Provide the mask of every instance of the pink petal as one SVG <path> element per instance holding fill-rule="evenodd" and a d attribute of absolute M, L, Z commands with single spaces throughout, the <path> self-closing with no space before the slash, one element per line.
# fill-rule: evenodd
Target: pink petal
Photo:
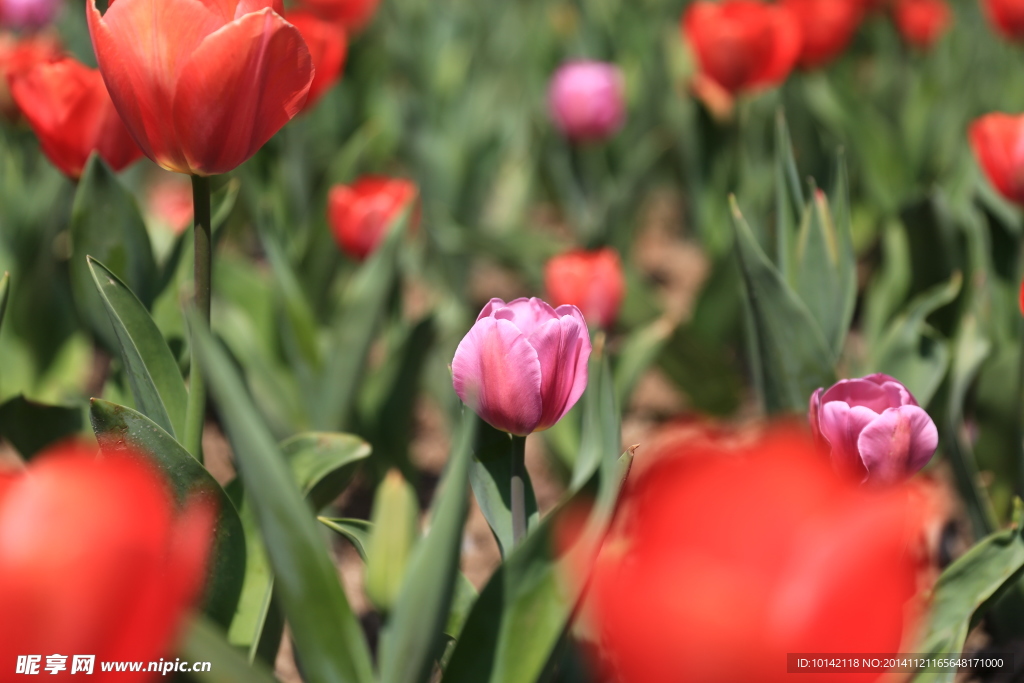
<path fill-rule="evenodd" d="M 310 54 L 298 30 L 269 8 L 243 16 L 211 34 L 200 44 L 183 67 L 175 92 L 174 111 L 175 127 L 191 172 L 203 175 L 213 175 L 230 171 L 248 159 L 282 127 L 300 111 L 305 102 L 313 75 Z"/>
<path fill-rule="evenodd" d="M 887 408 L 891 407 L 889 397 L 885 389 L 877 383 L 866 378 L 841 380 L 826 391 L 821 398 L 822 406 L 832 401 L 842 401 L 852 406 L 858 405 L 870 408 L 876 413 L 880 413 Z"/>
<path fill-rule="evenodd" d="M 490 300 L 483 308 L 477 318 L 478 321 L 483 318 L 488 317 L 492 317 L 496 311 L 506 306 L 505 300 L 495 297 Z"/>
<path fill-rule="evenodd" d="M 821 402 L 820 401 L 821 397 L 824 392 L 824 388 L 819 388 L 812 393 L 809 400 L 808 415 L 808 420 L 814 440 L 820 446 L 822 437 L 820 432 L 819 415 Z"/>
<path fill-rule="evenodd" d="M 930 459 L 938 446 L 938 435 L 936 425 L 921 407 L 908 405 L 886 410 L 862 431 L 856 444 L 871 481 L 884 484 L 896 483 L 908 477 L 922 468 Z"/>
<path fill-rule="evenodd" d="M 542 324 L 529 335 L 528 341 L 538 354 L 541 370 L 541 391 L 543 411 L 536 431 L 549 428 L 561 419 L 573 406 L 585 390 L 587 382 L 587 364 L 591 351 L 591 344 L 586 325 L 571 315 L 559 319 L 550 320 Z"/>
<path fill-rule="evenodd" d="M 862 431 L 879 416 L 879 414 L 864 406 L 851 406 L 841 400 L 822 404 L 819 417 L 821 434 L 831 445 L 831 460 L 835 471 L 859 480 L 864 478 L 866 470 L 858 450 L 858 439 Z"/>
<path fill-rule="evenodd" d="M 460 399 L 491 425 L 500 430 L 523 436 L 534 431 L 542 416 L 541 379 L 541 365 L 537 353 L 512 322 L 490 318 L 485 318 L 477 321 L 459 344 L 452 363 L 453 385 Z"/>
<path fill-rule="evenodd" d="M 524 335 L 529 336 L 538 327 L 551 320 L 556 320 L 560 317 L 549 304 L 538 298 L 520 298 L 508 303 L 505 307 L 494 312 L 494 317 L 512 321 Z"/>

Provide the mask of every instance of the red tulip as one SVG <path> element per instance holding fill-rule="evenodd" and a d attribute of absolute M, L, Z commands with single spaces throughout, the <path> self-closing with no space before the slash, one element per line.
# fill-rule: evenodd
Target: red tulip
<path fill-rule="evenodd" d="M 983 0 L 983 4 L 987 17 L 997 32 L 1009 40 L 1014 41 L 1024 40 L 1024 0 Z"/>
<path fill-rule="evenodd" d="M 905 626 L 905 610 L 912 606 L 922 562 L 918 545 L 923 524 L 920 498 L 907 488 L 864 490 L 834 475 L 805 434 L 778 432 L 726 445 L 709 440 L 675 452 L 653 464 L 627 485 L 616 525 L 595 564 L 589 601 L 601 645 L 621 683 L 736 683 L 740 681 L 772 683 L 797 679 L 787 673 L 787 653 L 898 652 Z M 849 674 L 820 673 L 806 678 L 817 683 L 849 680 Z M 881 674 L 855 677 L 859 680 L 876 680 Z"/>
<path fill-rule="evenodd" d="M 40 35 L 19 39 L 12 34 L 0 34 L 0 115 L 10 120 L 16 119 L 18 111 L 9 90 L 9 79 L 27 71 L 39 64 L 55 61 L 61 58 L 61 47 L 57 39 L 49 35 Z"/>
<path fill-rule="evenodd" d="M 364 28 L 371 20 L 376 10 L 379 0 L 300 0 L 300 6 L 312 12 L 323 19 L 341 24 L 347 30 L 351 32 L 357 32 Z"/>
<path fill-rule="evenodd" d="M 798 64 L 805 69 L 813 69 L 823 66 L 837 57 L 847 47 L 860 23 L 863 16 L 863 6 L 856 0 L 783 0 L 784 4 L 792 10 L 797 17 L 801 26 L 803 38 L 803 45 Z"/>
<path fill-rule="evenodd" d="M 149 186 L 146 197 L 148 214 L 161 225 L 175 234 L 179 234 L 185 231 L 193 221 L 194 211 L 192 186 L 187 180 L 176 175 L 164 178 Z"/>
<path fill-rule="evenodd" d="M 42 150 L 54 165 L 71 178 L 79 178 L 90 155 L 94 150 L 115 170 L 119 171 L 140 157 L 142 153 L 129 134 L 112 103 L 99 71 L 89 68 L 70 58 L 39 65 L 27 72 L 10 78 L 11 93 L 17 105 L 39 138 Z"/>
<path fill-rule="evenodd" d="M 410 202 L 415 200 L 418 191 L 414 183 L 401 179 L 372 176 L 365 176 L 351 186 L 337 185 L 330 190 L 328 198 L 328 218 L 335 238 L 341 248 L 357 260 L 363 260 L 375 249 L 385 236 L 387 229 Z"/>
<path fill-rule="evenodd" d="M 952 19 L 952 15 L 949 5 L 943 0 L 898 0 L 893 9 L 893 16 L 897 27 L 903 38 L 908 44 L 921 49 L 929 49 L 942 35 L 947 29 Z"/>
<path fill-rule="evenodd" d="M 581 310 L 588 323 L 607 329 L 614 323 L 625 294 L 625 280 L 618 254 L 613 248 L 604 248 L 594 251 L 574 250 L 548 260 L 545 270 L 545 284 L 552 306 L 573 305 Z"/>
<path fill-rule="evenodd" d="M 720 3 L 699 0 L 690 5 L 684 14 L 682 29 L 699 65 L 698 88 L 701 81 L 709 81 L 729 95 L 774 86 L 784 81 L 791 70 L 800 51 L 801 37 L 795 17 L 784 7 L 747 0 L 726 0 Z"/>
<path fill-rule="evenodd" d="M 313 75 L 309 51 L 298 30 L 280 16 L 281 0 L 116 0 L 102 17 L 92 0 L 87 9 L 89 27 L 100 68 L 116 109 L 144 153 L 167 170 L 204 176 L 228 172 L 248 159 L 304 106 Z"/>
<path fill-rule="evenodd" d="M 153 661 L 168 655 L 185 613 L 202 587 L 213 524 L 213 509 L 204 502 L 193 501 L 178 515 L 168 488 L 156 471 L 144 460 L 122 456 L 95 458 L 95 451 L 80 445 L 63 445 L 42 455 L 0 490 L 0 657 L 5 679 L 15 671 L 19 657 L 39 656 L 37 673 L 44 674 L 51 655 L 65 656 L 63 676 L 71 676 L 75 655 L 95 655 L 94 672 L 100 681 L 115 680 L 113 675 L 100 674 L 99 661 Z M 153 680 L 154 674 L 118 672 L 116 680 L 131 683 Z"/>
<path fill-rule="evenodd" d="M 299 30 L 309 49 L 314 69 L 314 76 L 305 106 L 306 110 L 315 105 L 323 93 L 330 89 L 340 79 L 347 53 L 347 39 L 344 29 L 336 24 L 322 20 L 312 13 L 303 11 L 286 13 L 285 18 Z"/>
<path fill-rule="evenodd" d="M 971 126 L 969 134 L 971 146 L 978 161 L 989 180 L 1005 198 L 1016 203 L 1024 205 L 1024 115 L 1011 115 L 1000 113 L 992 113 L 977 119 Z"/>

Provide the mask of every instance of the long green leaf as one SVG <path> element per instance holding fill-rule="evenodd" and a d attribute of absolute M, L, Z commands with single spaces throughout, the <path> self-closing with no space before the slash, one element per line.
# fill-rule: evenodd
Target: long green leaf
<path fill-rule="evenodd" d="M 365 563 L 367 559 L 367 550 L 372 532 L 372 524 L 366 520 L 347 518 L 336 518 L 318 517 L 319 521 L 332 530 L 349 540 Z"/>
<path fill-rule="evenodd" d="M 0 405 L 0 435 L 5 439 L 27 460 L 48 446 L 82 431 L 84 424 L 84 407 L 49 405 L 29 400 L 20 394 Z"/>
<path fill-rule="evenodd" d="M 355 468 L 371 454 L 371 446 L 357 436 L 341 433 L 317 432 L 304 432 L 287 439 L 279 445 L 291 467 L 294 480 L 300 487 L 303 494 L 316 511 L 333 501 L 345 489 L 355 473 Z"/>
<path fill-rule="evenodd" d="M 228 642 L 225 636 L 214 623 L 199 616 L 190 624 L 180 649 L 184 659 L 196 663 L 210 663 L 210 671 L 189 672 L 190 678 L 201 683 L 279 683 L 270 670 L 259 663 L 251 663 L 234 647 Z"/>

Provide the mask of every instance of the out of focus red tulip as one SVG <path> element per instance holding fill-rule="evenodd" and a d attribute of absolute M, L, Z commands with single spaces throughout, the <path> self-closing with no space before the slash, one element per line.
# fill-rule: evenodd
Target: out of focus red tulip
<path fill-rule="evenodd" d="M 9 84 L 10 79 L 29 70 L 38 64 L 56 61 L 62 57 L 62 49 L 58 40 L 51 35 L 42 34 L 19 39 L 11 33 L 0 33 L 0 116 L 13 121 L 19 113 L 10 93 Z"/>
<path fill-rule="evenodd" d="M 1001 35 L 1011 41 L 1024 41 L 1024 0 L 981 0 L 988 18 L 994 29 Z"/>
<path fill-rule="evenodd" d="M 357 32 L 364 28 L 373 17 L 380 0 L 300 0 L 300 6 L 328 21 L 339 23 L 351 32 Z"/>
<path fill-rule="evenodd" d="M 1001 113 L 991 113 L 974 121 L 970 128 L 969 137 L 974 154 L 988 179 L 1004 197 L 1016 203 L 1024 205 L 1024 115 L 1012 115 Z"/>
<path fill-rule="evenodd" d="M 847 47 L 860 24 L 865 9 L 858 0 L 783 0 L 784 4 L 791 9 L 800 22 L 803 38 L 802 49 L 798 62 L 803 69 L 813 69 L 821 67 L 838 57 Z"/>
<path fill-rule="evenodd" d="M 295 11 L 286 13 L 285 18 L 299 30 L 309 49 L 314 69 L 314 76 L 305 106 L 306 110 L 313 107 L 323 94 L 339 81 L 346 60 L 348 43 L 344 28 L 335 23 L 324 21 L 308 11 Z"/>
<path fill-rule="evenodd" d="M 551 304 L 556 307 L 568 304 L 574 305 L 581 310 L 589 324 L 608 329 L 615 321 L 625 293 L 625 280 L 618 254 L 614 249 L 606 247 L 595 251 L 575 250 L 557 256 L 548 261 L 545 270 L 545 284 Z"/>
<path fill-rule="evenodd" d="M 142 153 L 129 134 L 111 101 L 100 73 L 70 58 L 38 65 L 28 71 L 9 78 L 11 93 L 17 106 L 36 133 L 43 151 L 53 164 L 73 180 L 79 178 L 91 153 L 95 151 L 117 172 L 141 157 Z"/>
<path fill-rule="evenodd" d="M 929 49 L 947 30 L 952 20 L 952 12 L 945 0 L 898 0 L 893 7 L 893 17 L 896 25 L 905 42 L 910 45 L 922 49 Z"/>
<path fill-rule="evenodd" d="M 865 491 L 834 475 L 805 434 L 777 430 L 727 448 L 705 439 L 660 460 L 627 484 L 617 521 L 594 566 L 589 599 L 590 613 L 616 679 L 622 683 L 773 683 L 792 679 L 787 673 L 787 653 L 898 652 L 908 619 L 918 605 L 914 599 L 920 566 L 921 498 L 904 487 Z M 819 674 L 808 677 L 817 683 L 849 680 L 849 674 Z M 859 675 L 856 680 L 876 680 L 879 676 Z"/>
<path fill-rule="evenodd" d="M 377 176 L 365 176 L 350 186 L 336 185 L 330 190 L 328 198 L 328 218 L 332 232 L 339 246 L 352 257 L 360 261 L 364 259 L 383 241 L 387 230 L 409 203 L 415 201 L 418 191 L 415 185 L 407 180 Z"/>
<path fill-rule="evenodd" d="M 194 214 L 193 197 L 193 191 L 190 182 L 180 176 L 169 176 L 149 186 L 146 197 L 146 204 L 149 215 L 167 229 L 176 234 L 184 232 L 192 222 Z"/>
<path fill-rule="evenodd" d="M 223 0 L 197 3 L 193 0 L 116 0 L 102 17 L 93 0 L 87 4 L 88 22 L 99 67 L 116 108 L 142 151 L 163 168 L 177 172 L 205 176 L 228 172 L 248 159 L 304 107 L 313 75 L 310 53 L 298 29 L 281 17 L 282 0 Z"/>
<path fill-rule="evenodd" d="M 116 678 L 100 672 L 99 661 L 154 661 L 169 654 L 187 610 L 201 590 L 211 541 L 214 509 L 206 502 L 194 501 L 178 514 L 166 483 L 145 460 L 122 455 L 97 459 L 94 449 L 67 444 L 41 455 L 22 473 L 0 488 L 0 657 L 6 676 L 14 673 L 21 657 L 37 657 L 33 663 L 21 659 L 22 666 L 43 675 L 85 673 L 73 670 L 75 655 L 95 655 L 93 675 L 100 681 Z M 117 672 L 116 681 L 135 683 L 152 680 L 155 674 L 144 672 Z M 51 655 L 67 657 L 54 663 L 67 668 L 48 672 Z"/>

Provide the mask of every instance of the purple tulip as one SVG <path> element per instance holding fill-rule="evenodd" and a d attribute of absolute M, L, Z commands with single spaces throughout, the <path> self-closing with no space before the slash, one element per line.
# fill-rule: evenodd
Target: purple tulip
<path fill-rule="evenodd" d="M 576 306 L 564 305 L 555 309 L 538 298 L 521 298 L 507 303 L 495 297 L 482 310 L 473 326 L 458 346 L 452 364 L 453 386 L 461 400 L 495 428 L 521 437 L 551 427 L 568 412 L 584 392 L 587 382 L 587 364 L 592 348 L 584 317 Z"/>
<path fill-rule="evenodd" d="M 625 120 L 624 81 L 620 70 L 612 64 L 594 61 L 577 61 L 566 63 L 558 69 L 551 82 L 549 90 L 549 106 L 552 119 L 561 131 L 570 139 L 584 141 L 604 140 L 619 130 Z"/>
<path fill-rule="evenodd" d="M 0 0 L 0 21 L 3 25 L 21 29 L 38 29 L 51 23 L 56 17 L 62 6 L 62 0 Z"/>
<path fill-rule="evenodd" d="M 874 374 L 863 378 L 842 380 L 827 390 L 819 388 L 810 398 L 809 419 L 814 436 L 830 445 L 832 465 L 836 471 L 866 482 L 889 484 L 905 479 L 921 469 L 932 457 L 938 445 L 937 428 L 925 410 L 921 408 L 905 386 L 892 377 L 882 374 Z"/>

